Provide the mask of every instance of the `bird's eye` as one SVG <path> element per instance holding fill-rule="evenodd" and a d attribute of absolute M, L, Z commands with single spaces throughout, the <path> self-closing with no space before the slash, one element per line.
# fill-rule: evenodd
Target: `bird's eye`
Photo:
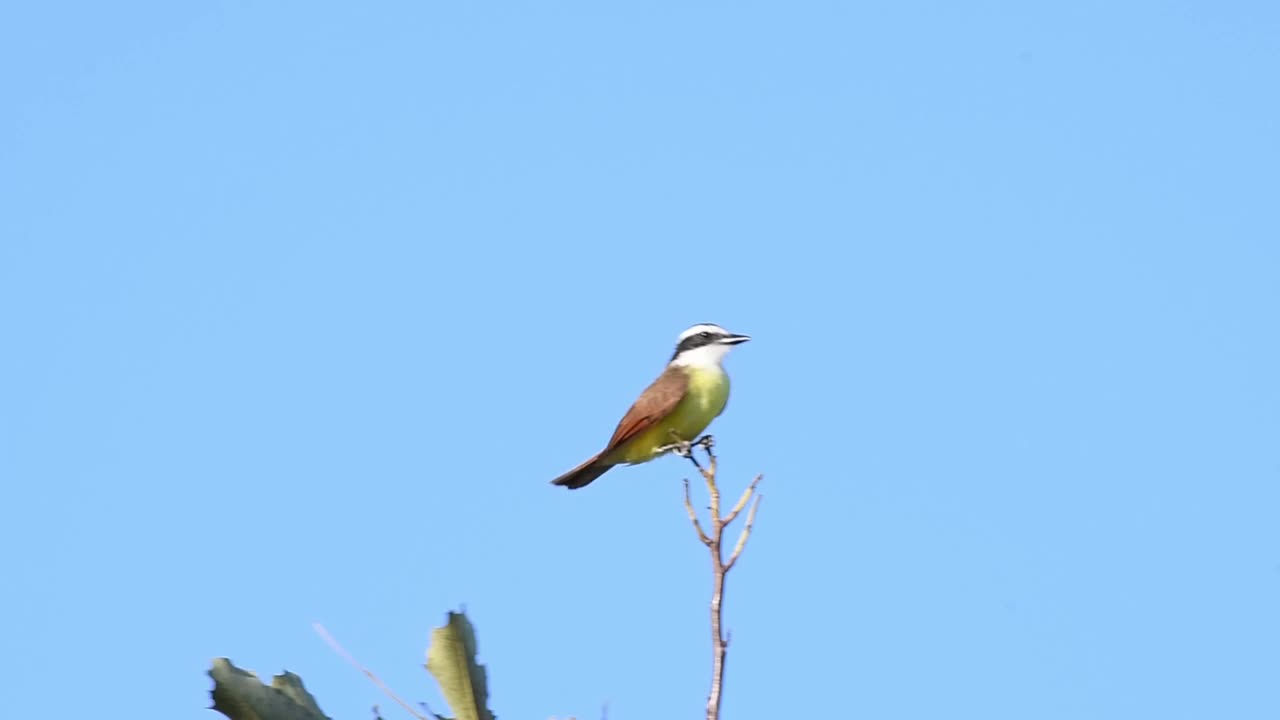
<path fill-rule="evenodd" d="M 706 339 L 711 337 L 711 333 L 706 331 L 704 331 L 699 333 L 699 337 L 703 339 Z"/>

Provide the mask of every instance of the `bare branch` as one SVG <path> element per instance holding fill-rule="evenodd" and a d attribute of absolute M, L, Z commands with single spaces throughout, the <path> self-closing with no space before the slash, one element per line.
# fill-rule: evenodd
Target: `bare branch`
<path fill-rule="evenodd" d="M 756 514 L 762 499 L 762 495 L 757 494 L 749 512 L 742 531 L 728 562 L 723 566 L 726 572 L 733 567 L 744 548 L 754 523 Z"/>
<path fill-rule="evenodd" d="M 725 577 L 742 552 L 753 525 L 762 496 L 756 491 L 763 475 L 756 476 L 727 515 L 721 516 L 721 494 L 716 481 L 717 459 L 712 449 L 713 441 L 710 436 L 705 436 L 687 447 L 690 452 L 697 447 L 703 447 L 709 459 L 705 468 L 693 460 L 706 482 L 709 498 L 709 533 L 704 531 L 693 506 L 688 479 L 684 481 L 685 507 L 702 543 L 710 550 L 713 573 L 713 588 L 710 606 L 710 613 L 713 654 L 712 680 L 707 702 L 706 720 L 719 720 L 726 653 L 729 641 L 722 627 L 722 609 Z M 723 556 L 723 531 L 746 507 L 749 502 L 751 506 L 744 527 L 727 563 Z"/>
<path fill-rule="evenodd" d="M 430 720 L 428 717 L 418 712 L 409 704 L 397 695 L 373 673 L 362 665 L 336 641 L 320 623 L 313 623 L 313 628 L 330 646 L 334 650 L 355 667 L 363 673 L 390 698 L 419 720 Z"/>
<path fill-rule="evenodd" d="M 748 501 L 762 479 L 763 475 L 758 475 L 746 489 L 734 507 L 724 519 L 723 524 L 727 526 L 732 523 L 745 507 Z"/>
<path fill-rule="evenodd" d="M 704 531 L 697 516 L 691 500 L 689 480 L 684 479 L 685 501 L 685 506 L 689 516 L 702 543 L 709 546 L 711 544 L 711 540 Z"/>
<path fill-rule="evenodd" d="M 710 524 L 711 524 L 713 542 L 719 540 L 723 523 L 720 516 L 720 493 L 716 481 L 717 462 L 715 457 L 709 454 L 708 469 L 702 472 L 707 485 L 709 496 Z"/>

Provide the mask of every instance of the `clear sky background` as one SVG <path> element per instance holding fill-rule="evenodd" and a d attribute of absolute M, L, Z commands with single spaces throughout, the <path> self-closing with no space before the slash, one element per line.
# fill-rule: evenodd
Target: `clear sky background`
<path fill-rule="evenodd" d="M 1280 6 L 1270 2 L 816 3 L 13 2 L 0 11 L 0 558 L 0 717 L 208 718 L 209 659 L 224 655 L 262 674 L 297 671 L 333 718 L 367 718 L 372 704 L 402 715 L 311 631 L 317 620 L 402 694 L 445 710 L 421 664 L 429 630 L 462 604 L 475 623 L 500 717 L 650 718 L 698 717 L 707 691 L 709 570 L 680 502 L 688 465 L 674 458 L 616 471 L 572 494 L 547 483 L 601 446 L 630 401 L 661 369 L 680 330 L 706 320 L 755 337 L 728 358 L 734 398 L 714 428 L 730 490 L 763 471 L 765 498 L 753 540 L 731 578 L 725 618 L 732 632 L 724 713 L 730 718 L 1243 719 L 1280 717 L 1280 44 Z"/>

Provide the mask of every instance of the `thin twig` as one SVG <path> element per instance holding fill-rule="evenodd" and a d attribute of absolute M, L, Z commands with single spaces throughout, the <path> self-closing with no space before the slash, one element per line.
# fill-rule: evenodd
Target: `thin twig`
<path fill-rule="evenodd" d="M 704 545 L 710 545 L 711 541 L 702 528 L 692 503 L 690 492 L 690 482 L 686 479 L 684 480 L 685 498 L 685 507 L 699 537 Z"/>
<path fill-rule="evenodd" d="M 396 702 L 412 715 L 420 720 L 431 720 L 426 716 L 420 713 L 397 695 L 373 673 L 361 664 L 336 641 L 319 622 L 313 623 L 313 627 L 320 636 L 339 654 L 351 664 L 362 672 L 389 697 Z"/>
<path fill-rule="evenodd" d="M 716 483 L 717 461 L 716 457 L 707 449 L 709 458 L 708 467 L 703 473 L 709 491 L 709 506 L 713 540 L 718 543 L 724 523 L 720 515 L 720 493 Z"/>
<path fill-rule="evenodd" d="M 762 479 L 762 475 L 757 475 L 750 485 L 744 491 L 742 495 L 737 503 L 724 520 L 724 525 L 729 525 L 735 520 L 741 511 L 745 508 L 746 504 Z"/>
<path fill-rule="evenodd" d="M 733 567 L 744 548 L 754 523 L 756 514 L 762 499 L 762 495 L 757 494 L 746 519 L 745 523 L 738 540 L 728 562 L 723 566 L 726 572 Z"/>

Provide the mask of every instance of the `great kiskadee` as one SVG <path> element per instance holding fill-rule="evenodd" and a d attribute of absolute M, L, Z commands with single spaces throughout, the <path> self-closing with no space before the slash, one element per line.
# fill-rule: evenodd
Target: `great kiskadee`
<path fill-rule="evenodd" d="M 746 335 L 733 334 L 714 324 L 698 324 L 679 334 L 675 351 L 665 370 L 639 397 L 618 424 L 611 438 L 602 451 L 554 480 L 553 484 L 575 489 L 585 486 L 618 464 L 636 464 L 649 461 L 676 448 L 680 442 L 692 442 L 725 409 L 731 383 L 721 364 L 731 347 L 751 339 Z"/>

